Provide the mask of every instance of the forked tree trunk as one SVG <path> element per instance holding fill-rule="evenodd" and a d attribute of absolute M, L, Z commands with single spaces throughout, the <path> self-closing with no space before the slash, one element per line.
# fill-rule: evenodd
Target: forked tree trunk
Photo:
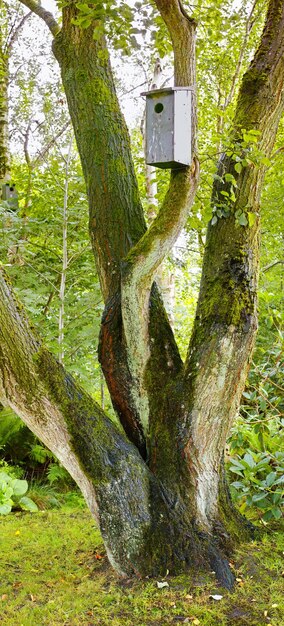
<path fill-rule="evenodd" d="M 128 133 L 118 105 L 104 38 L 93 39 L 94 24 L 83 31 L 75 24 L 76 3 L 71 1 L 64 7 L 62 29 L 32 0 L 24 0 L 25 4 L 44 18 L 54 36 L 54 52 L 59 63 L 86 182 L 90 208 L 90 233 L 106 305 L 101 327 L 100 359 L 113 403 L 126 433 L 122 436 L 102 411 L 77 385 L 34 336 L 3 275 L 1 279 L 0 331 L 1 399 L 12 407 L 57 455 L 80 485 L 98 519 L 110 560 L 118 571 L 128 574 L 148 575 L 174 573 L 192 566 L 210 566 L 225 585 L 232 586 L 233 577 L 223 552 L 233 538 L 247 533 L 248 528 L 231 506 L 223 471 L 222 458 L 228 432 L 239 405 L 257 328 L 256 298 L 258 273 L 259 201 L 264 172 L 264 165 L 243 160 L 242 171 L 236 172 L 234 155 L 240 148 L 242 129 L 258 131 L 258 151 L 269 157 L 283 108 L 284 47 L 284 1 L 271 0 L 261 42 L 240 89 L 232 135 L 232 148 L 220 161 L 211 201 L 217 212 L 208 229 L 199 299 L 187 360 L 183 364 L 155 282 L 155 273 L 184 225 L 198 183 L 198 166 L 195 156 L 192 166 L 172 173 L 170 187 L 158 215 L 147 232 L 140 201 L 131 157 Z M 182 86 L 195 84 L 194 38 L 195 24 L 185 13 L 179 0 L 156 0 L 156 4 L 170 32 L 175 55 L 175 82 Z M 195 102 L 193 97 L 193 155 L 195 151 Z"/>

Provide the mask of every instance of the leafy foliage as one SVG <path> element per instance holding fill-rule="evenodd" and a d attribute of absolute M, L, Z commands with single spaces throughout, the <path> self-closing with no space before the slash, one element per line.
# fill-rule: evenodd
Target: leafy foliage
<path fill-rule="evenodd" d="M 238 480 L 231 483 L 231 487 L 235 496 L 240 502 L 240 511 L 243 513 L 252 507 L 256 507 L 258 513 L 264 521 L 268 521 L 274 518 L 279 519 L 282 515 L 282 508 L 284 504 L 284 494 L 283 490 L 284 478 L 284 452 L 278 451 L 274 455 L 267 453 L 254 453 L 248 452 L 242 457 L 238 456 L 232 459 L 229 467 L 230 471 L 238 476 Z"/>
<path fill-rule="evenodd" d="M 28 490 L 28 484 L 26 480 L 21 480 L 10 476 L 6 472 L 2 471 L 0 473 L 0 515 L 8 515 L 12 510 L 12 508 L 19 508 L 25 511 L 34 512 L 38 510 L 38 508 L 34 501 L 29 497 L 25 495 Z"/>
<path fill-rule="evenodd" d="M 240 504 L 241 512 L 248 512 L 254 506 L 256 515 L 266 522 L 274 518 L 279 519 L 283 513 L 284 495 L 283 485 L 284 477 L 283 430 L 284 426 L 284 399 L 283 376 L 284 372 L 283 343 L 283 314 L 275 308 L 275 301 L 271 312 L 271 304 L 263 292 L 261 328 L 255 353 L 255 360 L 250 372 L 247 387 L 243 394 L 244 402 L 241 409 L 241 414 L 233 429 L 230 444 L 231 454 L 235 456 L 230 460 L 229 470 L 239 478 L 231 483 L 234 496 Z M 273 315 L 268 314 L 273 311 Z"/>

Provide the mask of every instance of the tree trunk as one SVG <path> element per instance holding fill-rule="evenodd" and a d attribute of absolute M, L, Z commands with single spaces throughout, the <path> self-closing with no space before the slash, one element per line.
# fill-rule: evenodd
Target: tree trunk
<path fill-rule="evenodd" d="M 172 574 L 192 566 L 211 566 L 225 586 L 230 587 L 234 580 L 223 551 L 234 537 L 246 535 L 249 529 L 231 505 L 223 470 L 223 453 L 230 426 L 237 411 L 244 386 L 257 326 L 256 298 L 258 277 L 259 201 L 264 172 L 263 163 L 254 160 L 242 141 L 242 129 L 258 131 L 258 152 L 269 157 L 283 108 L 284 46 L 284 2 L 271 0 L 261 42 L 241 87 L 231 139 L 232 149 L 222 156 L 212 196 L 213 217 L 208 228 L 199 300 L 187 360 L 183 364 L 155 282 L 155 273 L 184 226 L 198 183 L 198 165 L 195 155 L 191 166 L 172 173 L 168 192 L 157 216 L 147 232 L 132 163 L 128 133 L 118 105 L 104 36 L 94 39 L 95 20 L 89 28 L 81 29 L 76 25 L 77 7 L 73 1 L 63 8 L 63 24 L 61 30 L 52 22 L 55 55 L 59 63 L 87 187 L 90 210 L 90 233 L 105 302 L 100 341 L 100 359 L 112 400 L 126 434 L 119 432 L 94 402 L 77 385 L 34 336 L 3 275 L 1 279 L 0 328 L 1 401 L 8 403 L 52 450 L 77 481 L 99 522 L 110 560 L 117 570 L 128 575 L 165 575 L 167 570 Z M 180 86 L 195 85 L 194 37 L 196 24 L 186 15 L 179 0 L 156 0 L 156 4 L 169 30 L 175 54 L 175 83 Z M 193 96 L 193 154 L 196 154 L 196 104 Z M 235 168 L 235 155 L 240 153 L 242 166 Z M 35 3 L 29 0 L 23 3 L 32 8 Z"/>
<path fill-rule="evenodd" d="M 5 51 L 5 43 L 1 25 L 0 26 L 0 185 L 8 179 L 10 173 L 9 152 L 8 148 L 9 144 L 8 139 L 8 80 L 9 74 L 7 49 Z M 3 3 L 0 1 L 0 11 L 4 11 Z M 2 194 L 2 189 L 0 189 L 0 199 Z"/>

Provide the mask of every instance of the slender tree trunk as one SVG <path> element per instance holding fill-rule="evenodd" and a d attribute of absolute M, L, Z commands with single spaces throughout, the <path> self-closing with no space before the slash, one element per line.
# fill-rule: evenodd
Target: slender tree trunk
<path fill-rule="evenodd" d="M 61 364 L 64 360 L 64 325 L 65 303 L 65 294 L 66 280 L 68 265 L 68 241 L 67 237 L 68 233 L 68 197 L 69 175 L 69 170 L 72 151 L 73 135 L 69 142 L 68 154 L 65 163 L 65 178 L 64 191 L 63 210 L 62 233 L 62 266 L 59 296 L 59 300 L 60 304 L 59 309 L 59 335 L 58 339 L 59 347 L 59 353 L 58 357 Z"/>
<path fill-rule="evenodd" d="M 9 179 L 10 171 L 10 164 L 8 134 L 8 80 L 9 74 L 8 59 L 8 55 L 5 49 L 5 43 L 0 24 L 0 185 Z M 0 2 L 0 11 L 3 11 L 3 2 Z M 2 189 L 0 189 L 0 190 L 2 194 Z"/>

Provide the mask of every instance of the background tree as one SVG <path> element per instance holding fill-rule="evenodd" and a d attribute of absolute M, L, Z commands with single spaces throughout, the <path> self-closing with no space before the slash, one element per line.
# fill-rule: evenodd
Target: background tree
<path fill-rule="evenodd" d="M 172 172 L 169 188 L 158 214 L 147 231 L 131 158 L 128 133 L 117 101 L 105 39 L 112 13 L 99 5 L 70 2 L 62 7 L 62 27 L 36 2 L 28 0 L 23 3 L 44 19 L 54 37 L 53 49 L 59 63 L 84 174 L 89 202 L 91 239 L 105 303 L 100 342 L 100 359 L 113 403 L 128 438 L 110 422 L 98 406 L 80 389 L 35 336 L 1 271 L 1 400 L 9 405 L 56 454 L 78 483 L 99 523 L 111 562 L 120 572 L 146 574 L 173 572 L 190 565 L 210 565 L 226 586 L 232 585 L 232 574 L 220 547 L 229 548 L 230 538 L 245 533 L 245 526 L 232 507 L 222 472 L 222 456 L 227 436 L 243 390 L 257 326 L 256 304 L 259 231 L 259 199 L 267 160 L 272 150 L 283 107 L 283 2 L 271 0 L 262 36 L 253 60 L 242 80 L 229 139 L 219 162 L 212 193 L 213 216 L 208 227 L 198 305 L 187 360 L 183 363 L 154 281 L 157 269 L 172 247 L 185 223 L 198 183 L 198 163 L 195 155 L 191 167 Z M 175 85 L 195 85 L 195 21 L 186 14 L 179 0 L 157 0 L 155 4 L 170 34 L 175 58 Z M 196 104 L 193 98 L 193 154 L 196 154 Z M 122 2 L 121 16 L 130 9 Z"/>

